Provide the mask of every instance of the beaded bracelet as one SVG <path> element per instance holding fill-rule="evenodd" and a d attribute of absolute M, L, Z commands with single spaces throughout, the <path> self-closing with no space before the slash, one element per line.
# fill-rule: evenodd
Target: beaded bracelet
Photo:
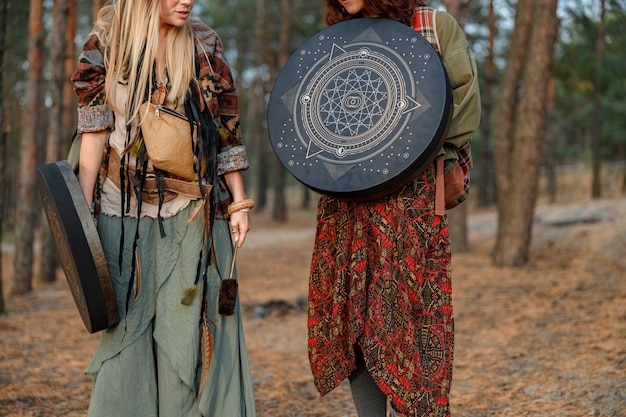
<path fill-rule="evenodd" d="M 242 210 L 248 211 L 254 207 L 254 201 L 251 199 L 245 199 L 238 202 L 234 202 L 229 205 L 228 208 L 228 212 L 229 216 L 238 211 L 244 211 Z"/>

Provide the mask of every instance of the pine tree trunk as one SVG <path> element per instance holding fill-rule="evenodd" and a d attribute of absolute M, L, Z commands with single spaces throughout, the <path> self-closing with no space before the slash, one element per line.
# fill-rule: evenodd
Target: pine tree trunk
<path fill-rule="evenodd" d="M 499 85 L 500 94 L 498 103 L 493 114 L 494 154 L 498 156 L 494 160 L 497 192 L 500 197 L 504 196 L 509 186 L 510 178 L 510 162 L 512 158 L 512 146 L 515 110 L 518 98 L 519 81 L 522 73 L 523 64 L 527 54 L 527 47 L 532 25 L 532 10 L 535 0 L 519 0 L 515 20 L 515 25 L 506 60 L 506 66 Z"/>
<path fill-rule="evenodd" d="M 4 201 L 5 190 L 4 186 L 6 175 L 6 130 L 4 112 L 5 112 L 4 105 L 4 57 L 6 42 L 7 2 L 3 1 L 0 4 L 0 314 L 5 313 L 5 309 L 3 283 L 2 253 L 1 248 L 3 239 Z"/>
<path fill-rule="evenodd" d="M 279 221 L 283 222 L 287 220 L 287 209 L 285 193 L 285 186 L 286 170 L 278 160 L 274 158 L 275 164 L 275 173 L 273 219 Z M 281 10 L 281 19 L 279 39 L 280 49 L 278 59 L 278 68 L 282 68 L 287 61 L 290 55 L 290 45 L 291 41 L 290 26 L 290 19 L 286 18 L 291 15 L 291 0 L 281 0 L 280 4 Z M 274 74 L 278 73 L 275 69 Z M 273 78 L 275 81 L 276 75 Z"/>
<path fill-rule="evenodd" d="M 23 119 L 20 153 L 21 157 L 18 182 L 19 186 L 16 208 L 15 240 L 15 273 L 13 283 L 12 294 L 23 294 L 32 290 L 33 261 L 34 257 L 33 248 L 34 227 L 37 217 L 36 190 L 35 185 L 36 177 L 37 151 L 36 146 L 38 121 L 42 92 L 42 67 L 44 33 L 43 24 L 43 0 L 31 0 L 30 5 L 28 33 L 28 58 L 29 66 L 26 86 L 24 112 L 28 116 Z"/>
<path fill-rule="evenodd" d="M 510 187 L 511 174 L 510 165 L 513 158 L 512 152 L 515 110 L 518 98 L 519 81 L 522 75 L 523 65 L 527 52 L 527 46 L 532 26 L 532 11 L 535 0 L 519 0 L 516 11 L 515 24 L 510 43 L 505 68 L 500 81 L 499 89 L 500 93 L 498 102 L 494 109 L 492 122 L 493 126 L 492 130 L 494 138 L 494 161 L 496 185 L 496 191 L 498 199 L 498 213 L 499 221 L 496 235 L 495 252 L 503 245 L 500 240 L 505 232 L 503 229 L 502 220 L 505 216 L 506 195 Z"/>
<path fill-rule="evenodd" d="M 62 115 L 63 119 L 62 130 L 62 155 L 65 157 L 70 149 L 72 137 L 77 125 L 77 97 L 70 79 L 66 79 L 63 85 L 63 110 Z M 77 12 L 77 7 L 76 0 L 65 0 L 68 4 L 68 13 L 67 24 L 65 32 L 65 41 L 64 58 L 65 74 L 72 74 L 76 65 L 76 45 L 74 41 L 76 36 Z"/>
<path fill-rule="evenodd" d="M 598 33 L 596 55 L 596 75 L 594 97 L 595 106 L 594 111 L 593 140 L 592 152 L 593 154 L 592 177 L 592 198 L 600 198 L 602 195 L 601 172 L 601 154 L 602 130 L 604 114 L 602 97 L 603 93 L 603 77 L 602 73 L 604 56 L 605 20 L 605 0 L 600 0 L 601 8 L 601 14 L 598 29 Z"/>
<path fill-rule="evenodd" d="M 266 64 L 265 41 L 265 32 L 267 23 L 265 18 L 266 12 L 266 0 L 257 0 L 256 5 L 255 50 L 254 48 L 256 72 L 249 109 L 250 116 L 248 120 L 249 126 L 253 126 L 254 136 L 253 140 L 257 155 L 256 162 L 258 166 L 256 170 L 257 178 L 257 188 L 256 207 L 260 210 L 264 209 L 267 205 L 267 196 L 269 189 L 269 172 L 271 172 L 271 165 L 269 156 L 267 140 L 265 140 L 265 131 L 263 124 L 265 109 L 264 98 L 265 90 L 264 83 L 261 72 Z"/>
<path fill-rule="evenodd" d="M 442 0 L 441 2 L 446 8 L 447 12 L 457 19 L 460 26 L 463 27 L 465 16 L 466 18 L 470 6 L 473 0 L 464 0 L 466 1 L 458 0 Z"/>
<path fill-rule="evenodd" d="M 453 254 L 461 253 L 465 253 L 470 250 L 469 243 L 469 238 L 467 224 L 467 205 L 470 201 L 465 201 L 464 203 L 447 212 L 450 236 L 451 238 L 451 246 Z"/>
<path fill-rule="evenodd" d="M 554 125 L 553 120 L 555 94 L 555 85 L 554 78 L 551 77 L 548 88 L 547 109 L 547 121 L 545 145 L 544 160 L 547 172 L 547 192 L 550 204 L 556 202 L 557 187 L 556 172 L 556 155 L 553 125 Z"/>
<path fill-rule="evenodd" d="M 305 210 L 311 207 L 311 196 L 312 192 L 308 187 L 304 186 L 302 186 L 302 191 L 301 208 Z"/>
<path fill-rule="evenodd" d="M 98 12 L 103 6 L 104 1 L 102 0 L 92 0 L 92 18 L 94 22 L 96 21 Z"/>
<path fill-rule="evenodd" d="M 51 163 L 63 159 L 62 155 L 63 145 L 64 129 L 62 124 L 64 108 L 63 102 L 64 94 L 64 87 L 69 81 L 69 76 L 66 72 L 65 55 L 67 48 L 65 42 L 69 16 L 69 4 L 67 0 L 56 0 L 53 5 L 53 20 L 51 38 L 54 47 L 50 51 L 51 69 L 50 96 L 52 100 L 46 144 L 46 150 L 45 163 Z M 43 211 L 41 214 L 40 241 L 41 252 L 39 258 L 39 279 L 44 282 L 53 282 L 56 278 L 56 272 L 58 264 L 56 251 L 53 239 L 48 227 Z"/>
<path fill-rule="evenodd" d="M 488 47 L 488 53 L 485 60 L 484 81 L 481 92 L 482 106 L 481 122 L 480 126 L 481 134 L 481 145 L 482 145 L 480 162 L 476 168 L 480 174 L 477 190 L 477 205 L 482 207 L 493 203 L 495 198 L 493 190 L 494 186 L 492 179 L 493 175 L 490 169 L 493 165 L 492 141 L 493 141 L 490 121 L 493 107 L 493 93 L 496 76 L 495 69 L 495 40 L 497 33 L 496 17 L 493 5 L 493 0 L 489 2 L 488 23 L 489 28 Z"/>
<path fill-rule="evenodd" d="M 520 266 L 525 264 L 528 259 L 537 189 L 539 167 L 541 159 L 541 151 L 545 133 L 546 107 L 547 93 L 558 26 L 556 15 L 556 7 L 558 0 L 534 0 L 528 52 L 525 62 L 521 86 L 524 92 L 520 97 L 515 117 L 516 122 L 509 160 L 509 184 L 499 204 L 500 210 L 498 237 L 494 254 L 494 263 L 499 266 Z"/>

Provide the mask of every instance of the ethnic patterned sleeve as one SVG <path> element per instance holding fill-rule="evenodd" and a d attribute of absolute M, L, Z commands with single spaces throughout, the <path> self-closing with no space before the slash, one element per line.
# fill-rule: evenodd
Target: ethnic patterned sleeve
<path fill-rule="evenodd" d="M 79 133 L 88 132 L 96 132 L 108 129 L 112 129 L 114 125 L 113 113 L 107 103 L 104 89 L 106 73 L 103 54 L 100 48 L 100 43 L 97 37 L 92 34 L 88 38 L 84 45 L 78 60 L 78 64 L 71 78 L 76 93 L 78 97 L 78 129 Z"/>
<path fill-rule="evenodd" d="M 230 67 L 223 50 L 221 40 L 216 32 L 196 19 L 192 24 L 193 28 L 202 43 L 198 49 L 198 60 L 200 64 L 199 80 L 202 91 L 210 111 L 215 119 L 219 118 L 220 150 L 217 156 L 218 175 L 239 170 L 245 170 L 249 168 L 247 153 L 242 141 L 238 105 L 238 97 L 235 84 Z"/>

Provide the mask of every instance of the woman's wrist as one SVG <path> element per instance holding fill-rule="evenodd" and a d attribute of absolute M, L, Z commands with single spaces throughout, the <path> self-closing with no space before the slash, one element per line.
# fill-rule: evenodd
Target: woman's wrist
<path fill-rule="evenodd" d="M 254 201 L 251 199 L 247 198 L 242 200 L 236 201 L 232 203 L 228 206 L 228 212 L 229 216 L 236 212 L 241 211 L 250 211 L 254 206 Z"/>

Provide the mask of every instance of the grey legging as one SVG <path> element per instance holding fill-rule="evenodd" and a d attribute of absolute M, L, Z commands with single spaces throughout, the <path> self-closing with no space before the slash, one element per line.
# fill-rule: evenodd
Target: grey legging
<path fill-rule="evenodd" d="M 356 368 L 349 377 L 350 385 L 356 410 L 359 417 L 383 417 L 387 416 L 387 399 L 373 380 L 366 367 L 361 349 L 355 345 L 356 361 Z"/>

